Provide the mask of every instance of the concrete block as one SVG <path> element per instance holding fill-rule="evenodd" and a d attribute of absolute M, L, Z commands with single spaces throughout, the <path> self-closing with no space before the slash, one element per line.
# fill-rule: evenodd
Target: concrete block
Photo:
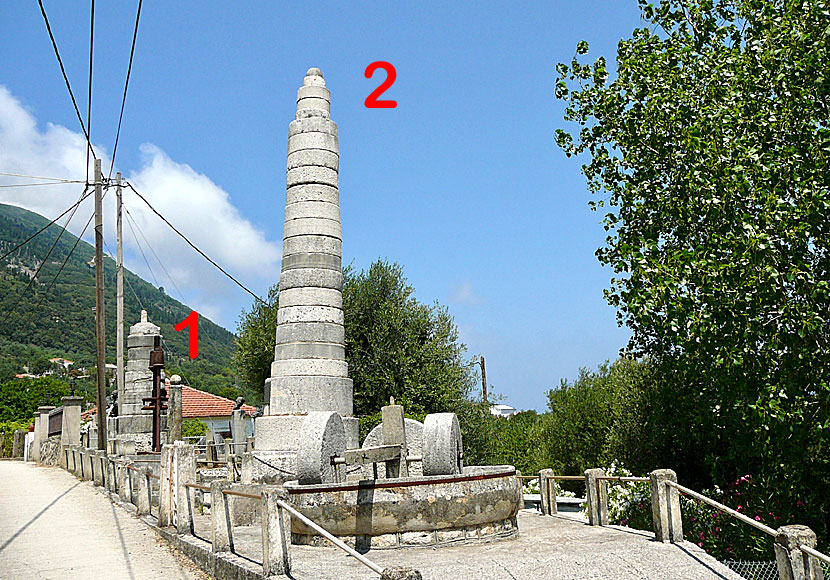
<path fill-rule="evenodd" d="M 313 235 L 324 235 L 336 238 L 342 240 L 341 235 L 341 225 L 339 220 L 335 220 L 323 218 L 299 218 L 286 221 L 284 227 L 284 238 L 289 238 L 294 236 Z"/>
<path fill-rule="evenodd" d="M 298 449 L 300 433 L 305 416 L 301 415 L 274 415 L 270 416 L 263 416 L 255 419 L 256 442 L 258 448 L 262 450 L 287 451 L 294 451 Z"/>
<path fill-rule="evenodd" d="M 676 472 L 670 470 L 654 470 L 650 475 L 652 508 L 655 539 L 662 542 L 683 542 L 682 521 L 679 494 L 677 489 L 666 484 L 667 481 L 677 482 Z"/>
<path fill-rule="evenodd" d="M 799 546 L 803 545 L 815 549 L 817 542 L 816 534 L 807 526 L 799 525 L 792 525 L 779 528 L 775 541 L 774 547 L 780 580 L 823 580 L 824 576 L 821 564 L 818 560 L 801 550 Z"/>
<path fill-rule="evenodd" d="M 294 376 L 272 377 L 272 385 L 270 403 L 270 407 L 273 413 L 305 413 L 313 411 L 336 411 L 343 417 L 350 416 L 353 411 L 353 384 L 352 379 L 345 377 Z"/>
<path fill-rule="evenodd" d="M 596 479 L 606 475 L 603 469 L 589 469 L 584 472 L 585 477 L 587 508 L 589 524 L 593 526 L 601 526 L 608 525 L 608 510 L 607 481 Z"/>
<path fill-rule="evenodd" d="M 321 235 L 303 235 L 305 236 L 292 237 L 284 239 L 283 244 L 283 255 L 287 256 L 298 253 L 324 253 L 341 256 L 342 254 L 342 244 L 339 238 Z"/>
<path fill-rule="evenodd" d="M 279 308 L 277 324 L 294 323 L 301 323 L 305 322 L 314 323 L 321 322 L 342 325 L 344 322 L 344 314 L 342 309 L 325 306 L 292 306 L 290 307 Z"/>
<path fill-rule="evenodd" d="M 297 96 L 297 101 L 307 98 L 319 98 L 330 102 L 330 91 L 324 86 L 304 85 L 298 89 Z"/>
<path fill-rule="evenodd" d="M 348 377 L 348 366 L 346 361 L 342 360 L 306 359 L 290 359 L 288 360 L 275 360 L 271 366 L 271 373 L 272 377 L 289 376 L 317 376 L 340 377 Z"/>
<path fill-rule="evenodd" d="M 276 343 L 279 344 L 295 342 L 324 342 L 342 344 L 344 343 L 345 335 L 344 327 L 342 324 L 330 323 L 311 323 L 300 322 L 296 323 L 288 323 L 277 326 Z"/>
<path fill-rule="evenodd" d="M 304 132 L 289 137 L 288 144 L 288 154 L 302 150 L 315 149 L 326 150 L 339 153 L 338 137 L 329 133 L 319 132 Z M 304 120 L 298 123 L 304 123 L 309 122 Z"/>
<path fill-rule="evenodd" d="M 149 358 L 149 350 L 153 348 L 154 346 L 155 335 L 150 335 L 132 334 L 127 337 L 127 345 L 128 349 L 139 349 L 139 351 L 133 354 L 133 356 L 139 356 L 140 350 L 141 349 L 146 349 L 147 353 L 146 358 Z"/>
<path fill-rule="evenodd" d="M 287 270 L 281 273 L 280 278 L 280 289 L 288 289 L 302 287 L 311 287 L 328 288 L 338 290 L 342 290 L 343 276 L 341 271 L 315 268 L 302 268 L 304 269 Z"/>
<path fill-rule="evenodd" d="M 408 464 L 406 458 L 408 454 L 406 444 L 404 410 L 403 406 L 399 405 L 382 406 L 383 444 L 400 446 L 400 455 L 396 460 L 385 461 L 385 469 L 387 478 L 405 477 L 409 477 L 408 468 Z"/>
<path fill-rule="evenodd" d="M 338 171 L 326 167 L 314 166 L 304 166 L 287 170 L 286 179 L 287 187 L 291 187 L 297 185 L 316 183 L 328 185 L 334 187 L 338 187 Z"/>
<path fill-rule="evenodd" d="M 279 308 L 306 305 L 316 305 L 333 307 L 342 309 L 342 292 L 334 289 L 324 288 L 292 288 L 287 290 L 281 290 L 279 296 Z"/>
<path fill-rule="evenodd" d="M 288 188 L 286 192 L 286 205 L 296 203 L 310 201 L 324 202 L 336 204 L 339 204 L 339 192 L 337 188 L 321 184 L 304 184 Z M 298 153 L 308 153 L 313 150 L 309 150 Z"/>
<path fill-rule="evenodd" d="M 284 257 L 282 261 L 282 271 L 300 268 L 321 268 L 326 269 L 341 270 L 341 257 L 336 255 L 321 253 L 298 253 L 290 255 Z"/>
<path fill-rule="evenodd" d="M 230 516 L 229 496 L 225 495 L 222 491 L 230 488 L 233 485 L 227 481 L 214 481 L 210 483 L 211 493 L 211 529 L 212 551 L 215 553 L 233 551 L 233 541 Z"/>
<path fill-rule="evenodd" d="M 316 166 L 327 167 L 336 171 L 339 171 L 339 155 L 333 152 L 324 150 L 304 150 L 295 152 L 288 156 L 287 161 L 287 170 L 305 166 Z"/>
<path fill-rule="evenodd" d="M 288 344 L 278 344 L 275 348 L 275 360 L 298 359 L 322 359 L 345 360 L 345 348 L 342 344 L 326 343 L 290 343 Z"/>
<path fill-rule="evenodd" d="M 313 200 L 309 201 L 303 201 L 287 204 L 285 211 L 285 219 L 290 220 L 304 218 L 323 218 L 335 220 L 340 220 L 340 210 L 338 204 L 325 201 L 320 201 Z"/>
<path fill-rule="evenodd" d="M 291 521 L 289 515 L 280 504 L 280 502 L 288 503 L 289 499 L 288 494 L 284 488 L 267 486 L 262 490 L 262 536 L 263 558 L 263 576 L 267 578 L 273 575 L 286 575 L 290 573 L 291 569 L 290 544 L 291 540 Z"/>
<path fill-rule="evenodd" d="M 556 515 L 558 512 L 556 500 L 557 490 L 556 481 L 553 477 L 554 473 L 552 469 L 544 469 L 540 471 L 539 476 L 541 503 L 541 511 L 542 515 Z"/>
<path fill-rule="evenodd" d="M 173 500 L 172 496 L 174 451 L 172 444 L 163 444 L 161 451 L 161 471 L 159 487 L 158 526 L 163 528 L 173 525 Z"/>

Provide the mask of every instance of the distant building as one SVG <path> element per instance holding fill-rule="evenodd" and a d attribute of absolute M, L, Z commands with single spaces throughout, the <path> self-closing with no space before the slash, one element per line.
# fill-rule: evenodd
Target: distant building
<path fill-rule="evenodd" d="M 235 402 L 230 399 L 199 390 L 182 384 L 182 413 L 183 419 L 197 419 L 205 423 L 210 430 L 225 437 L 231 437 L 230 421 Z M 250 405 L 243 405 L 242 408 L 247 414 L 246 426 L 248 435 L 253 435 L 253 422 L 252 415 L 256 412 L 256 408 Z M 97 406 L 82 413 L 82 419 L 91 418 L 97 413 Z"/>
<path fill-rule="evenodd" d="M 205 423 L 213 433 L 218 433 L 225 437 L 231 437 L 230 421 L 235 401 L 184 385 L 182 385 L 182 411 L 183 419 L 198 419 Z M 251 417 L 257 409 L 250 405 L 243 405 L 242 409 L 247 413 L 246 428 L 248 435 L 253 435 L 253 421 Z"/>
<path fill-rule="evenodd" d="M 508 418 L 517 413 L 517 409 L 509 405 L 503 404 L 495 404 L 490 406 L 490 410 L 491 414 L 495 416 Z"/>
<path fill-rule="evenodd" d="M 49 362 L 62 366 L 67 369 L 75 363 L 75 362 L 59 357 L 49 359 Z"/>

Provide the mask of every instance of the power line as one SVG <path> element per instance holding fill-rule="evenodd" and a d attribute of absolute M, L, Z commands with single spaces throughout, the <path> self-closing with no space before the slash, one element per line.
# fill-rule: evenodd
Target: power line
<path fill-rule="evenodd" d="M 124 88 L 120 113 L 115 141 L 108 178 L 111 178 L 117 151 L 126 99 L 128 87 L 130 79 L 132 65 L 137 36 L 142 5 L 142 0 L 139 0 L 138 5 L 134 30 Z"/>
<path fill-rule="evenodd" d="M 163 263 L 155 252 L 151 244 L 127 208 L 123 206 L 127 216 L 131 220 L 142 237 L 164 272 L 175 288 L 182 300 L 182 302 L 186 304 L 188 302 L 174 280 L 165 267 Z"/>
<path fill-rule="evenodd" d="M 73 246 L 61 265 L 57 273 L 47 289 L 46 289 L 36 307 L 36 309 L 39 308 L 63 271 L 68 261 L 74 252 L 93 219 L 95 214 L 93 212 L 87 222 L 81 233 L 77 238 Z"/>
<path fill-rule="evenodd" d="M 58 62 L 75 111 L 85 137 L 87 138 L 88 151 L 92 153 L 94 159 L 98 159 L 93 149 L 79 109 L 61 58 L 56 41 L 52 32 L 51 27 L 42 0 L 38 0 L 39 6 Z M 87 183 L 88 181 L 88 168 L 87 170 Z"/>
<path fill-rule="evenodd" d="M 86 180 L 89 181 L 89 152 L 91 148 L 91 113 L 92 91 L 93 67 L 94 26 L 95 0 L 91 0 L 90 23 L 89 54 L 88 96 L 87 127 L 86 135 L 88 146 L 86 154 Z"/>
<path fill-rule="evenodd" d="M 147 267 L 154 282 L 157 287 L 161 286 L 158 282 L 150 265 L 148 261 L 138 238 L 131 224 L 132 218 L 128 215 L 127 223 L 129 227 Z"/>
<path fill-rule="evenodd" d="M 46 263 L 49 257 L 61 238 L 67 227 L 73 218 L 78 205 L 76 204 L 70 215 L 62 228 L 59 232 L 51 246 L 38 267 L 30 279 L 28 284 L 20 294 L 16 301 L 7 313 L 0 324 L 4 324 L 15 310 L 22 300 L 26 293 L 33 284 L 41 270 Z M 86 194 L 87 188 L 85 188 L 78 203 L 80 203 Z"/>
<path fill-rule="evenodd" d="M 125 274 L 124 279 L 138 302 L 141 309 L 146 310 L 139 296 L 134 289 L 128 277 Z M 108 256 L 115 261 L 116 261 L 112 251 L 104 240 L 104 245 L 106 249 Z"/>
<path fill-rule="evenodd" d="M 84 183 L 84 181 L 76 180 L 72 180 L 59 178 L 49 177 L 37 176 L 22 174 L 4 172 L 0 172 L 0 175 L 5 176 L 18 177 L 34 179 L 38 179 L 50 181 L 54 181 L 64 183 Z"/>
<path fill-rule="evenodd" d="M 32 183 L 8 184 L 4 184 L 0 185 L 0 188 L 32 187 L 41 186 L 60 185 L 64 185 L 69 183 L 73 183 L 82 184 L 86 182 L 79 180 L 77 181 L 48 182 Z"/>
<path fill-rule="evenodd" d="M 4 259 L 25 245 L 41 233 L 54 224 L 58 220 L 65 215 L 79 206 L 92 192 L 82 194 L 82 198 L 67 209 L 35 233 L 0 257 L 0 262 Z"/>
<path fill-rule="evenodd" d="M 266 305 L 265 301 L 250 290 L 225 270 L 192 242 L 151 205 L 148 200 L 137 191 L 132 184 L 126 181 L 126 186 L 130 188 L 150 209 L 176 233 L 183 239 L 196 251 L 209 262 L 240 287 L 256 299 Z"/>

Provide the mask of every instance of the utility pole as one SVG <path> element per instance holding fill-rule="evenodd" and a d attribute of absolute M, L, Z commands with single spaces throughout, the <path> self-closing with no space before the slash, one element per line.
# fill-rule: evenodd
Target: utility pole
<path fill-rule="evenodd" d="M 488 401 L 488 392 L 486 379 L 485 358 L 483 355 L 480 358 L 480 364 L 482 373 L 482 386 L 483 400 L 486 404 Z"/>
<path fill-rule="evenodd" d="M 117 389 L 119 406 L 125 400 L 124 351 L 124 290 L 123 267 L 122 222 L 122 200 L 121 173 L 117 172 L 116 177 L 117 186 L 116 191 L 117 208 L 116 225 L 117 240 L 116 273 L 117 323 L 116 328 L 117 334 Z"/>
<path fill-rule="evenodd" d="M 95 188 L 95 254 L 96 276 L 96 323 L 97 349 L 97 409 L 98 449 L 106 452 L 107 432 L 106 401 L 106 369 L 105 346 L 104 276 L 103 239 L 103 222 L 102 201 L 103 197 L 101 159 L 95 159 L 94 166 Z"/>

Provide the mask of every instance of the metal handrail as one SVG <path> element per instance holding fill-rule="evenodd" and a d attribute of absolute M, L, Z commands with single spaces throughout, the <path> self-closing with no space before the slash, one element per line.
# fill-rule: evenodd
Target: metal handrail
<path fill-rule="evenodd" d="M 582 481 L 586 480 L 584 476 L 578 476 L 558 475 L 553 475 L 548 477 L 556 480 L 565 480 Z M 538 475 L 536 478 L 538 479 Z"/>
<path fill-rule="evenodd" d="M 336 546 L 340 548 L 377 573 L 383 575 L 384 569 L 367 558 L 337 538 L 332 534 L 295 509 L 293 506 L 281 500 L 277 500 L 278 505 L 290 513 L 292 517 L 295 517 L 310 527 L 330 541 Z"/>
<path fill-rule="evenodd" d="M 155 480 L 160 480 L 160 476 L 154 474 L 150 472 L 145 472 L 145 475 L 150 478 L 157 479 Z"/>
<path fill-rule="evenodd" d="M 830 557 L 808 546 L 804 545 L 799 545 L 799 549 L 804 552 L 830 565 Z"/>
<path fill-rule="evenodd" d="M 720 503 L 675 482 L 671 481 L 666 481 L 665 483 L 699 500 L 725 512 L 741 521 L 750 525 L 774 537 L 778 537 L 778 531 L 763 524 Z M 799 544 L 798 549 L 826 563 L 830 564 L 830 557 L 804 544 Z"/>
<path fill-rule="evenodd" d="M 666 481 L 666 484 L 675 488 L 697 499 L 731 515 L 737 519 L 754 527 L 773 537 L 778 536 L 778 531 L 759 522 L 724 505 L 701 494 L 672 481 Z"/>
<path fill-rule="evenodd" d="M 230 495 L 235 496 L 252 499 L 261 499 L 263 494 L 253 494 L 225 489 L 221 491 L 225 495 Z"/>
<path fill-rule="evenodd" d="M 627 482 L 650 482 L 650 478 L 641 477 L 619 476 L 599 476 L 595 479 L 600 480 L 610 481 Z"/>
<path fill-rule="evenodd" d="M 202 485 L 191 483 L 185 483 L 184 486 L 188 488 L 199 489 L 197 490 L 206 491 L 210 492 L 210 487 Z"/>

